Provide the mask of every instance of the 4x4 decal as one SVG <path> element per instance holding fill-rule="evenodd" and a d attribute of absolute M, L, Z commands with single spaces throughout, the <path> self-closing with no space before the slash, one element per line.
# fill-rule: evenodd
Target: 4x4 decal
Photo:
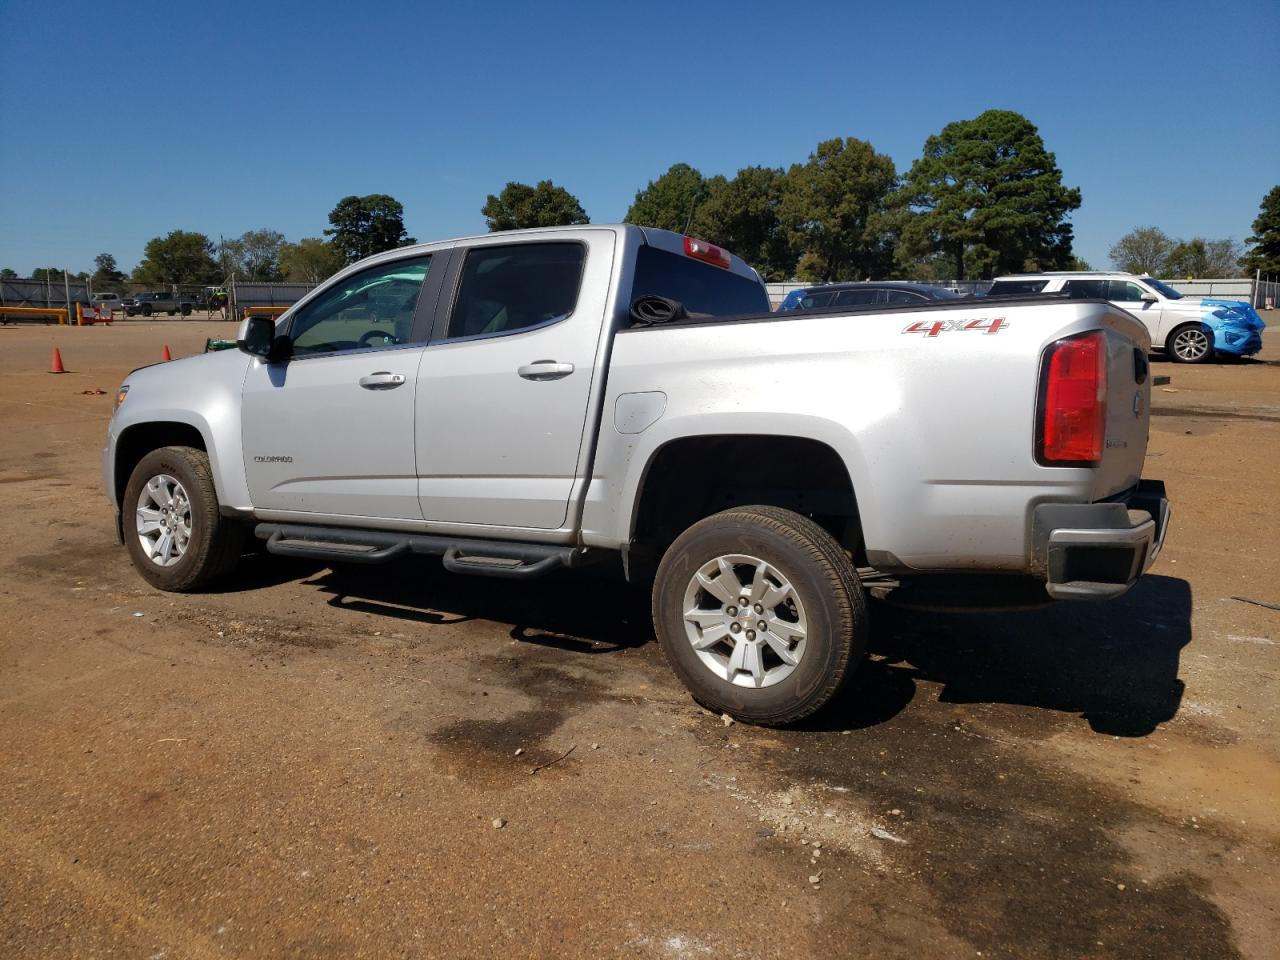
<path fill-rule="evenodd" d="M 990 318 L 983 317 L 974 319 L 956 319 L 914 322 L 902 330 L 902 334 L 915 333 L 922 334 L 927 337 L 936 337 L 943 332 L 952 331 L 980 331 L 989 335 L 995 334 L 1010 325 L 1004 317 Z"/>

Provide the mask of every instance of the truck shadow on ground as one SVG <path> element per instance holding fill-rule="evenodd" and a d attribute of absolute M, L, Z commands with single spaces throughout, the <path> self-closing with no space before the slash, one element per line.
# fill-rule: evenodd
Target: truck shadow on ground
<path fill-rule="evenodd" d="M 1179 677 L 1180 651 L 1191 641 L 1191 587 L 1184 579 L 1148 575 L 1121 599 L 1107 603 L 1065 603 L 1024 611 L 983 614 L 944 614 L 903 610 L 875 605 L 869 651 L 874 658 L 841 698 L 814 719 L 819 724 L 845 728 L 852 722 L 877 722 L 894 707 L 893 697 L 914 693 L 916 679 L 941 684 L 940 702 L 1006 704 L 1081 715 L 1095 732 L 1116 736 L 1146 736 L 1177 713 L 1185 686 Z"/>
<path fill-rule="evenodd" d="M 874 726 L 894 718 L 913 701 L 920 681 L 942 686 L 938 698 L 942 703 L 1003 704 L 1082 716 L 1096 733 L 1118 736 L 1145 736 L 1178 713 L 1184 686 L 1179 678 L 1180 652 L 1191 640 L 1192 589 L 1184 579 L 1148 575 L 1124 597 L 1109 603 L 1064 603 L 1026 611 L 984 614 L 947 614 L 901 610 L 873 602 L 867 660 L 838 699 L 803 725 L 810 729 L 848 729 Z M 620 574 L 605 566 L 524 582 L 449 575 L 431 558 L 419 558 L 388 566 L 323 568 L 303 582 L 330 595 L 330 606 L 432 626 L 475 620 L 491 621 L 517 641 L 577 654 L 596 655 L 645 646 L 653 641 L 647 590 L 626 583 Z"/>

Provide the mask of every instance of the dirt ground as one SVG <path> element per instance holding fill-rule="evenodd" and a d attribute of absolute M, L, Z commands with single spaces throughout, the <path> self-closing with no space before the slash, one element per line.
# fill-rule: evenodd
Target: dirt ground
<path fill-rule="evenodd" d="M 133 366 L 200 351 L 206 336 L 231 336 L 227 323 L 159 321 L 90 328 L 0 327 L 0 956 L 17 958 L 480 957 L 1272 958 L 1280 941 L 1280 742 L 1277 730 L 1280 612 L 1233 598 L 1280 602 L 1280 315 L 1273 314 L 1260 360 L 1192 368 L 1159 362 L 1147 476 L 1166 479 L 1176 513 L 1166 549 L 1151 573 L 1123 600 L 1002 615 L 937 615 L 876 608 L 871 657 L 841 700 L 801 730 L 773 731 L 726 724 L 695 706 L 665 667 L 647 624 L 646 601 L 607 571 L 524 584 L 447 576 L 429 557 L 395 566 L 337 569 L 257 555 L 224 590 L 186 597 L 155 592 L 136 576 L 114 538 L 98 462 L 114 389 Z M 71 374 L 46 373 L 56 344 Z"/>

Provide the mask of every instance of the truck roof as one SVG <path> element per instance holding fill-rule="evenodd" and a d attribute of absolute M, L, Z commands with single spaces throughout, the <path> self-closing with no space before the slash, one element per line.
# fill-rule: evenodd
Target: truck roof
<path fill-rule="evenodd" d="M 586 231 L 609 231 L 621 236 L 632 234 L 642 243 L 682 256 L 690 256 L 685 240 L 698 240 L 676 232 L 650 227 L 642 227 L 632 224 L 620 223 L 616 224 L 592 224 L 543 227 L 475 234 L 403 247 L 377 254 L 361 262 L 368 262 L 410 252 L 428 252 L 432 249 L 447 245 L 495 239 L 531 238 Z M 755 269 L 730 251 L 715 247 L 728 256 L 728 265 L 721 268 L 758 282 L 763 282 Z"/>

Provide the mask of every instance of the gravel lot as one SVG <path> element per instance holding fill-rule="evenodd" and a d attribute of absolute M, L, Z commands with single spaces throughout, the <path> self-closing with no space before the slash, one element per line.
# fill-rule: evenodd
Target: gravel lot
<path fill-rule="evenodd" d="M 871 657 L 844 698 L 802 730 L 772 731 L 722 723 L 693 704 L 664 666 L 647 621 L 647 600 L 605 570 L 525 584 L 450 577 L 429 557 L 388 567 L 338 569 L 256 555 L 222 592 L 177 597 L 146 588 L 115 543 L 97 464 L 113 390 L 131 367 L 201 350 L 206 336 L 231 336 L 229 323 L 161 321 L 88 328 L 0 327 L 0 957 L 483 957 L 1272 958 L 1280 935 L 1280 736 L 1277 732 L 1280 612 L 1231 597 L 1280 603 L 1280 316 L 1273 312 L 1262 359 L 1196 368 L 1160 363 L 1147 475 L 1167 481 L 1175 513 L 1167 548 L 1150 575 L 1124 599 L 1108 605 L 1065 605 L 1012 615 L 929 615 L 876 608 Z M 51 346 L 59 346 L 70 375 L 48 375 Z"/>

